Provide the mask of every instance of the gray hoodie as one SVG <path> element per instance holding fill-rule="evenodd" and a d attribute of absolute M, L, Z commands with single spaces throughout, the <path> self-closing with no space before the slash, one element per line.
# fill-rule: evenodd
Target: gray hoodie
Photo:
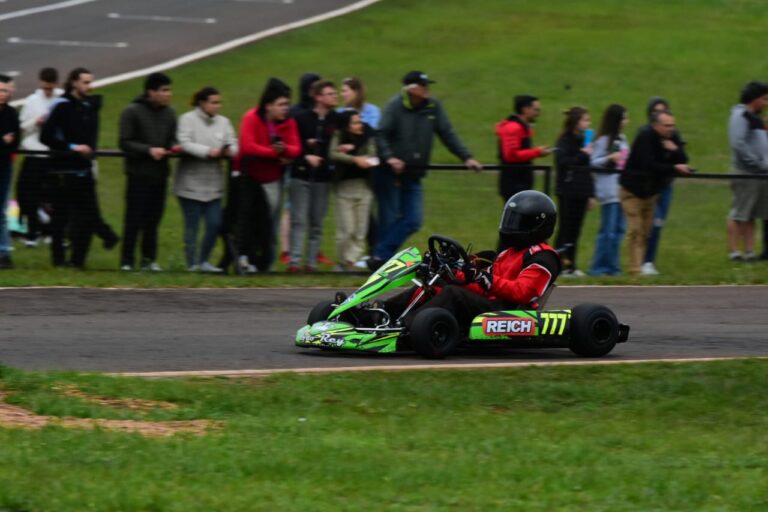
<path fill-rule="evenodd" d="M 738 104 L 732 108 L 728 126 L 729 138 L 732 154 L 732 167 L 734 173 L 763 173 L 768 172 L 768 136 L 761 118 L 748 110 L 744 104 Z"/>

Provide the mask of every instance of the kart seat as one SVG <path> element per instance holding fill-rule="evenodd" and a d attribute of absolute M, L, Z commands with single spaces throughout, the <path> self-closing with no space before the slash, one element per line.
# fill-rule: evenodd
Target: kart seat
<path fill-rule="evenodd" d="M 547 288 L 540 298 L 535 301 L 538 306 L 538 310 L 544 309 L 549 298 L 552 293 L 557 286 L 553 281 Z"/>

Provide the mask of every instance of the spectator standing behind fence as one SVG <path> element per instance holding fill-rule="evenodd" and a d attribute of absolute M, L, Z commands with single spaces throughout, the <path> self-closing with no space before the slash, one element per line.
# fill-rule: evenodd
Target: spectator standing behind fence
<path fill-rule="evenodd" d="M 176 144 L 177 121 L 175 112 L 170 106 L 172 94 L 171 79 L 163 73 L 152 73 L 145 78 L 144 93 L 133 101 L 121 114 L 119 129 L 119 147 L 125 154 L 124 165 L 127 178 L 121 269 L 127 271 L 134 269 L 136 241 L 141 236 L 141 270 L 162 271 L 157 262 L 158 228 L 164 211 L 168 178 L 170 171 L 168 156 L 180 149 Z"/>
<path fill-rule="evenodd" d="M 671 139 L 675 130 L 675 118 L 666 112 L 652 114 L 650 129 L 640 129 L 632 145 L 625 171 L 620 175 L 620 197 L 628 226 L 627 233 L 629 256 L 629 274 L 638 276 L 641 272 L 641 264 L 646 251 L 647 241 L 650 234 L 658 194 L 668 181 L 677 174 L 686 175 L 691 172 L 687 164 L 688 158 L 683 147 L 674 143 Z"/>
<path fill-rule="evenodd" d="M 763 121 L 760 115 L 768 103 L 768 84 L 761 82 L 750 82 L 742 88 L 739 104 L 732 108 L 728 126 L 729 138 L 732 155 L 732 173 L 736 175 L 761 174 L 768 172 L 768 139 Z M 758 258 L 754 251 L 755 219 L 768 219 L 768 180 L 734 179 L 730 181 L 733 194 L 732 206 L 728 216 L 727 231 L 731 261 L 754 261 Z"/>
<path fill-rule="evenodd" d="M 96 196 L 93 162 L 94 153 L 97 149 L 99 121 L 98 117 L 101 106 L 101 97 L 89 95 L 92 88 L 93 75 L 86 68 L 76 68 L 68 75 L 64 93 L 53 105 L 40 133 L 40 142 L 52 150 L 66 153 L 53 156 L 49 160 L 45 186 L 51 205 L 52 262 L 54 266 L 84 267 L 91 242 L 92 235 L 100 219 Z M 71 242 L 71 255 L 67 260 L 64 240 L 67 236 Z"/>
<path fill-rule="evenodd" d="M 41 155 L 26 155 L 22 164 L 17 180 L 17 198 L 20 210 L 20 217 L 26 220 L 27 231 L 25 237 L 25 244 L 28 248 L 37 246 L 38 240 L 42 233 L 42 227 L 38 211 L 44 204 L 43 191 L 43 181 L 49 162 L 47 156 Z M 58 70 L 48 67 L 39 71 L 39 88 L 25 99 L 23 108 L 20 115 L 21 127 L 23 131 L 23 138 L 21 142 L 21 149 L 36 151 L 46 151 L 50 149 L 40 142 L 40 131 L 55 100 L 62 95 L 64 91 L 58 87 Z"/>
<path fill-rule="evenodd" d="M 655 265 L 655 261 L 661 236 L 661 232 L 669 212 L 673 193 L 673 186 L 674 176 L 670 176 L 665 180 L 665 184 L 661 190 L 656 204 L 653 222 L 641 270 L 641 275 L 658 275 L 659 273 Z M 648 119 L 650 123 L 652 113 L 666 112 L 670 112 L 669 104 L 666 99 L 657 96 L 650 99 L 647 108 Z M 682 148 L 685 146 L 685 142 L 677 129 L 673 133 L 670 138 L 671 143 Z M 650 129 L 650 125 L 646 125 L 640 129 Z"/>
<path fill-rule="evenodd" d="M 620 254 L 620 247 L 625 231 L 625 221 L 619 197 L 619 173 L 607 174 L 596 173 L 594 177 L 596 199 L 601 204 L 601 219 L 591 266 L 588 273 L 595 276 L 614 275 L 621 275 Z M 629 145 L 624 131 L 629 122 L 628 113 L 623 105 L 611 104 L 604 113 L 601 124 L 590 161 L 592 167 L 621 171 L 624 167 L 629 154 Z"/>
<path fill-rule="evenodd" d="M 343 106 L 339 108 L 339 111 L 352 110 L 359 112 L 362 122 L 374 130 L 374 134 L 378 130 L 381 119 L 381 110 L 376 105 L 366 102 L 366 88 L 361 79 L 353 77 L 343 79 L 341 91 Z M 372 207 L 371 207 L 368 222 L 368 231 L 365 238 L 369 248 L 369 255 L 375 248 L 378 230 L 378 223 Z M 355 265 L 359 268 L 366 269 L 369 256 L 363 256 Z"/>
<path fill-rule="evenodd" d="M 182 151 L 174 182 L 174 192 L 179 199 L 184 221 L 184 242 L 187 270 L 218 273 L 223 270 L 210 263 L 209 259 L 217 239 L 222 220 L 222 197 L 224 193 L 225 171 L 222 158 L 238 154 L 238 144 L 232 124 L 226 117 L 219 115 L 221 108 L 221 96 L 218 90 L 212 87 L 204 87 L 195 94 L 192 100 L 193 110 L 180 116 L 178 123 L 177 138 Z M 200 219 L 205 221 L 205 230 L 199 252 L 197 242 Z"/>
<path fill-rule="evenodd" d="M 299 272 L 304 249 L 305 235 L 308 231 L 308 247 L 306 253 L 305 271 L 312 272 L 316 270 L 316 265 L 321 246 L 323 223 L 327 212 L 332 168 L 329 162 L 329 150 L 331 138 L 336 128 L 336 107 L 338 103 L 338 95 L 333 82 L 322 80 L 313 83 L 309 93 L 315 101 L 312 109 L 303 111 L 294 118 L 298 126 L 302 147 L 302 157 L 293 162 L 290 190 L 291 215 L 289 272 Z"/>
<path fill-rule="evenodd" d="M 556 145 L 557 151 L 555 156 L 557 169 L 556 193 L 558 197 L 560 217 L 556 245 L 561 254 L 563 269 L 560 276 L 569 277 L 582 277 L 586 274 L 577 268 L 577 249 L 582 226 L 587 210 L 593 205 L 594 187 L 591 173 L 577 167 L 589 167 L 591 154 L 593 150 L 590 142 L 585 140 L 585 132 L 591 127 L 591 118 L 588 110 L 582 107 L 572 107 L 566 111 L 563 129 Z"/>
<path fill-rule="evenodd" d="M 411 71 L 404 76 L 401 92 L 389 100 L 384 109 L 379 134 L 380 157 L 387 165 L 376 172 L 374 186 L 379 204 L 379 235 L 374 254 L 368 261 L 369 268 L 375 270 L 394 254 L 409 236 L 420 229 L 423 218 L 423 192 L 421 180 L 425 177 L 430 162 L 434 136 L 438 136 L 447 149 L 463 161 L 467 168 L 480 172 L 482 166 L 472 155 L 457 135 L 440 101 L 430 95 L 430 85 L 435 82 L 421 71 Z"/>
<path fill-rule="evenodd" d="M 14 267 L 10 256 L 11 246 L 11 241 L 8 229 L 7 214 L 7 206 L 10 193 L 12 177 L 12 153 L 18 148 L 21 133 L 18 112 L 9 104 L 13 89 L 11 77 L 0 75 L 0 269 L 9 269 Z"/>
<path fill-rule="evenodd" d="M 548 155 L 551 150 L 545 146 L 533 147 L 533 139 L 534 131 L 532 125 L 539 116 L 541 111 L 540 102 L 535 96 L 527 95 L 519 95 L 514 98 L 514 113 L 496 125 L 496 134 L 498 138 L 499 150 L 499 159 L 503 168 L 499 174 L 499 192 L 505 203 L 513 195 L 520 191 L 533 189 L 533 171 L 525 167 L 533 165 L 533 159 Z"/>
<path fill-rule="evenodd" d="M 270 78 L 263 92 L 257 108 L 249 110 L 242 118 L 240 129 L 240 143 L 239 166 L 241 170 L 238 224 L 239 228 L 238 244 L 240 255 L 239 266 L 243 272 L 268 271 L 273 263 L 277 252 L 276 232 L 282 194 L 282 180 L 287 164 L 301 155 L 301 145 L 296 121 L 289 117 L 291 89 L 281 80 Z"/>
<path fill-rule="evenodd" d="M 336 270 L 345 271 L 354 270 L 354 265 L 362 255 L 369 223 L 370 212 L 373 195 L 371 188 L 371 170 L 379 164 L 378 160 L 373 129 L 362 121 L 362 117 L 357 111 L 349 110 L 339 114 L 338 130 L 334 135 L 330 150 L 330 157 L 335 166 L 334 175 L 336 198 L 336 243 L 339 263 Z"/>

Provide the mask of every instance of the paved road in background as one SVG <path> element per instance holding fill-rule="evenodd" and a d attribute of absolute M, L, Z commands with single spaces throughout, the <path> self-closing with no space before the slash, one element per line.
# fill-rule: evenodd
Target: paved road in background
<path fill-rule="evenodd" d="M 0 73 L 11 72 L 20 73 L 17 77 L 17 99 L 23 98 L 35 88 L 37 71 L 44 66 L 55 66 L 63 73 L 77 66 L 86 66 L 101 78 L 152 66 L 241 37 L 354 4 L 356 0 L 165 0 L 161 1 L 141 0 L 63 0 L 7 0 L 0 3 Z M 22 12 L 58 4 L 73 5 L 64 8 L 15 17 Z"/>
<path fill-rule="evenodd" d="M 332 298 L 332 291 L 316 289 L 146 290 L 56 289 L 4 289 L 0 291 L 0 364 L 27 369 L 85 370 L 117 372 L 302 368 L 424 364 L 425 360 L 413 355 L 351 355 L 301 349 L 293 345 L 294 334 L 316 302 Z M 559 287 L 552 296 L 548 307 L 570 307 L 581 302 L 599 302 L 613 308 L 621 321 L 631 325 L 630 341 L 617 347 L 608 360 L 743 356 L 768 356 L 765 309 L 768 287 Z M 577 359 L 566 349 L 498 351 L 450 357 L 444 363 L 470 363 L 516 361 L 572 361 Z"/>

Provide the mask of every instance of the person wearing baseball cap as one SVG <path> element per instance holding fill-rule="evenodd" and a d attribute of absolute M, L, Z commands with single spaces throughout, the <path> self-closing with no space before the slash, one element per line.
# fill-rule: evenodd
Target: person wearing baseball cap
<path fill-rule="evenodd" d="M 392 256 L 407 239 L 421 227 L 423 212 L 423 193 L 421 181 L 425 176 L 430 161 L 434 136 L 438 136 L 447 149 L 463 161 L 467 168 L 477 171 L 482 169 L 481 163 L 476 161 L 456 133 L 441 103 L 430 95 L 430 85 L 436 83 L 425 72 L 416 70 L 406 73 L 402 80 L 402 90 L 385 104 L 379 131 L 379 155 L 384 165 L 374 173 L 374 178 L 379 208 L 379 239 L 372 256 L 368 261 L 369 268 L 375 269 Z"/>

